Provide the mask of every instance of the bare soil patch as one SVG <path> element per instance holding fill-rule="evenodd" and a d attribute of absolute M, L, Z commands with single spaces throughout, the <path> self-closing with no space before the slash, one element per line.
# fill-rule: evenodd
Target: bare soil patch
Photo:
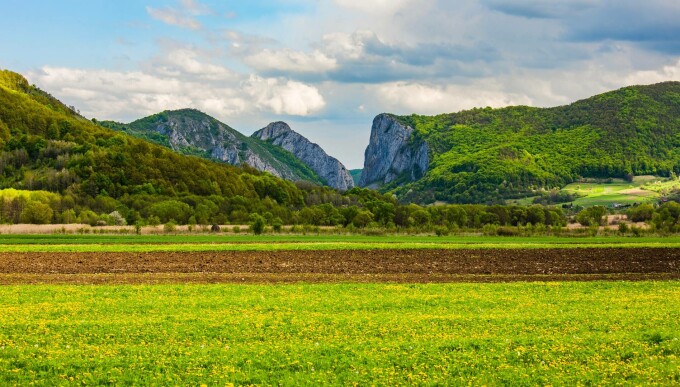
<path fill-rule="evenodd" d="M 33 283 L 170 283 L 271 282 L 329 282 L 348 281 L 371 282 L 423 282 L 573 280 L 625 279 L 680 279 L 680 249 L 666 248 L 596 248 L 592 249 L 525 249 L 471 250 L 378 250 L 360 251 L 344 250 L 322 251 L 255 251 L 114 253 L 0 253 L 0 284 Z"/>

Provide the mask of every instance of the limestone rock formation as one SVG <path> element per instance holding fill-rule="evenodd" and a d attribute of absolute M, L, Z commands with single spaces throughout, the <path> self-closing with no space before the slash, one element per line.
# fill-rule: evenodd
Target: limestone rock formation
<path fill-rule="evenodd" d="M 354 186 L 354 182 L 348 171 L 342 163 L 336 159 L 330 156 L 318 145 L 309 141 L 307 138 L 294 131 L 285 122 L 276 122 L 270 124 L 266 127 L 254 133 L 251 137 L 261 140 L 269 142 L 286 150 L 294 155 L 313 170 L 319 177 L 325 181 L 327 185 L 342 191 L 348 190 Z"/>
<path fill-rule="evenodd" d="M 303 162 L 285 150 L 263 141 L 246 136 L 212 117 L 194 109 L 184 109 L 173 111 L 167 111 L 144 118 L 128 124 L 109 122 L 103 124 L 117 130 L 122 130 L 129 134 L 154 142 L 172 149 L 180 153 L 198 156 L 220 161 L 234 165 L 241 165 L 246 164 L 258 170 L 268 172 L 275 176 L 293 181 L 305 180 L 321 185 L 325 181 Z"/>
<path fill-rule="evenodd" d="M 412 139 L 413 128 L 404 125 L 388 114 L 381 114 L 374 118 L 369 144 L 365 152 L 364 167 L 359 185 L 363 187 L 376 188 L 400 178 L 404 178 L 408 181 L 415 181 L 424 175 L 429 165 L 429 149 L 426 142 Z"/>

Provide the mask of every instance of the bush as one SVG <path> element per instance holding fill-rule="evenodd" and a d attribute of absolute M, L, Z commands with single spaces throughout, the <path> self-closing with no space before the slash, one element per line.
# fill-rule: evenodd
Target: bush
<path fill-rule="evenodd" d="M 156 216 L 153 215 L 148 218 L 148 222 L 147 223 L 151 226 L 157 226 L 161 224 L 160 219 Z"/>
<path fill-rule="evenodd" d="M 113 224 L 111 225 L 122 226 L 123 226 L 127 224 L 127 222 L 125 218 L 117 211 L 113 211 L 108 215 Z"/>
<path fill-rule="evenodd" d="M 259 235 L 263 233 L 265 228 L 266 222 L 265 218 L 258 214 L 252 214 L 250 217 L 251 222 L 250 225 L 250 229 L 255 235 Z"/>
<path fill-rule="evenodd" d="M 629 219 L 633 222 L 645 222 L 651 220 L 653 216 L 654 212 L 654 207 L 650 204 L 643 204 L 632 208 L 627 211 L 627 215 Z"/>
<path fill-rule="evenodd" d="M 438 226 L 434 228 L 434 230 L 436 235 L 442 237 L 440 236 L 445 236 L 449 235 L 449 231 L 447 227 L 442 226 Z"/>
<path fill-rule="evenodd" d="M 172 219 L 170 219 L 164 226 L 164 232 L 169 233 L 175 232 L 177 228 L 177 226 L 176 222 Z"/>
<path fill-rule="evenodd" d="M 232 230 L 233 232 L 233 233 L 237 234 L 241 232 L 241 230 L 240 226 L 233 226 Z"/>
<path fill-rule="evenodd" d="M 141 221 L 137 221 L 134 225 L 134 229 L 136 234 L 141 236 L 143 224 Z"/>
<path fill-rule="evenodd" d="M 516 236 L 520 234 L 516 228 L 506 227 L 500 227 L 496 230 L 496 234 L 499 236 Z"/>
<path fill-rule="evenodd" d="M 277 217 L 272 222 L 272 228 L 274 232 L 279 233 L 283 230 L 282 229 L 283 223 L 281 219 Z"/>
<path fill-rule="evenodd" d="M 634 236 L 638 237 L 641 236 L 642 232 L 642 229 L 638 227 L 632 225 L 630 229 Z"/>

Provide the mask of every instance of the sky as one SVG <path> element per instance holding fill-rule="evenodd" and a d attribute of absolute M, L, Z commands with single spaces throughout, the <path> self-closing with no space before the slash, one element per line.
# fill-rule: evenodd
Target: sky
<path fill-rule="evenodd" d="M 361 168 L 373 118 L 382 112 L 431 115 L 489 106 L 525 105 L 543 107 L 561 105 L 620 87 L 680 79 L 680 1 L 676 0 L 373 0 L 61 0 L 0 0 L 0 67 L 22 73 L 32 83 L 78 109 L 88 118 L 129 122 L 167 109 L 196 108 L 248 135 L 274 121 L 284 121 L 351 168 Z"/>

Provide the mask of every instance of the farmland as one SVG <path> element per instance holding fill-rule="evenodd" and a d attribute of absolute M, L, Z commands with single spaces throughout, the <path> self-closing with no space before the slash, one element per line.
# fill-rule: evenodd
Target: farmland
<path fill-rule="evenodd" d="M 616 205 L 629 205 L 659 202 L 665 196 L 680 188 L 680 180 L 654 176 L 636 176 L 631 181 L 615 178 L 597 182 L 583 182 L 571 183 L 561 188 L 560 192 L 575 195 L 574 205 L 582 207 L 601 206 L 612 207 Z M 529 197 L 520 199 L 508 200 L 508 204 L 531 205 L 536 197 Z"/>
<path fill-rule="evenodd" d="M 680 377 L 680 237 L 545 237 L 274 235 L 0 235 L 0 385 L 125 384 L 218 385 L 425 384 L 677 384 Z"/>
<path fill-rule="evenodd" d="M 577 198 L 573 203 L 578 206 L 588 207 L 596 205 L 608 206 L 612 206 L 616 204 L 623 205 L 631 205 L 637 203 L 655 202 L 659 200 L 665 192 L 678 186 L 678 181 L 650 176 L 639 176 L 634 178 L 632 182 L 628 182 L 622 179 L 611 179 L 611 182 L 601 183 L 574 183 L 568 185 L 561 190 L 572 194 L 576 194 Z"/>

